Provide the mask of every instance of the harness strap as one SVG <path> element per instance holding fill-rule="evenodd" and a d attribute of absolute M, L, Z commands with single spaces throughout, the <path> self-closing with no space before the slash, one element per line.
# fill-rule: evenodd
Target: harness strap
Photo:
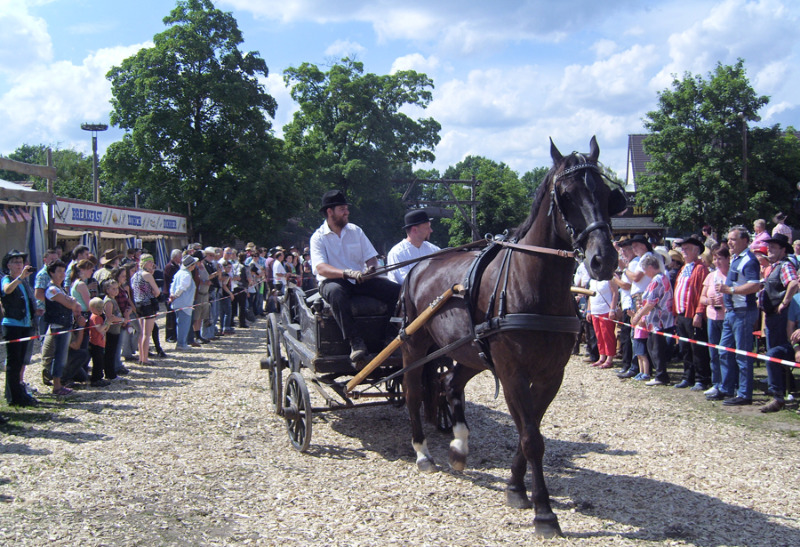
<path fill-rule="evenodd" d="M 513 330 L 529 330 L 576 334 L 580 332 L 580 320 L 574 316 L 556 316 L 550 315 L 518 313 L 514 314 L 508 314 L 502 317 L 494 317 L 485 322 L 475 326 L 475 331 L 478 338 L 483 339 L 498 333 Z"/>

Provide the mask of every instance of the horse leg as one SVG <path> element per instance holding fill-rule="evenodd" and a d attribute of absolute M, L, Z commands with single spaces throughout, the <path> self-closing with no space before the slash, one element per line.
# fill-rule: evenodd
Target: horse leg
<path fill-rule="evenodd" d="M 466 367 L 457 362 L 452 371 L 448 376 L 446 387 L 446 395 L 453 418 L 453 429 L 454 439 L 450 442 L 449 453 L 449 463 L 452 469 L 458 471 L 463 471 L 466 466 L 466 460 L 469 453 L 468 443 L 469 437 L 469 428 L 466 422 L 465 409 L 464 389 L 468 381 L 477 374 L 480 370 Z"/>
<path fill-rule="evenodd" d="M 504 383 L 506 399 L 520 434 L 520 444 L 512 465 L 512 475 L 507 488 L 507 500 L 513 507 L 524 507 L 527 500 L 525 493 L 524 478 L 526 467 L 526 461 L 530 462 L 532 471 L 532 493 L 531 500 L 536 513 L 534 523 L 536 536 L 543 537 L 563 536 L 556 516 L 551 509 L 549 492 L 546 486 L 543 470 L 544 441 L 540 431 L 540 424 L 542 416 L 557 392 L 561 380 L 539 387 L 533 386 L 527 390 L 527 382 Z"/>
<path fill-rule="evenodd" d="M 428 450 L 423 428 L 420 410 L 423 402 L 423 368 L 418 368 L 405 373 L 403 382 L 405 398 L 412 430 L 412 446 L 416 455 L 416 463 L 419 470 L 425 472 L 437 472 L 438 468 Z M 403 352 L 404 364 L 412 363 L 423 356 L 404 347 Z"/>

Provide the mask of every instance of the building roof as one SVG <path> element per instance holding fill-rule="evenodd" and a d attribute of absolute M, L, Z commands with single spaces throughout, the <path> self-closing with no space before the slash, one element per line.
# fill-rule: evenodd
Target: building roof
<path fill-rule="evenodd" d="M 635 191 L 636 177 L 647 172 L 646 165 L 652 158 L 644 151 L 643 142 L 648 135 L 646 134 L 630 134 L 628 146 L 628 169 L 626 175 L 626 187 L 631 191 Z"/>

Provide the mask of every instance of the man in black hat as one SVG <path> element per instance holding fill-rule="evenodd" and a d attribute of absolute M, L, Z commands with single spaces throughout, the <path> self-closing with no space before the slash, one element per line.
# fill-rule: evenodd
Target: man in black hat
<path fill-rule="evenodd" d="M 364 271 L 377 266 L 377 252 L 360 227 L 349 223 L 349 207 L 343 193 L 337 189 L 324 193 L 320 210 L 326 219 L 310 239 L 310 246 L 312 266 L 320 286 L 320 293 L 330 304 L 333 314 L 351 348 L 350 359 L 355 362 L 363 360 L 367 355 L 366 345 L 356 329 L 350 306 L 350 297 L 357 295 L 367 295 L 378 299 L 392 306 L 396 303 L 401 286 L 383 277 L 364 278 Z"/>
<path fill-rule="evenodd" d="M 701 305 L 700 300 L 704 282 L 709 270 L 699 256 L 706 249 L 699 237 L 693 235 L 688 238 L 681 240 L 679 244 L 684 263 L 676 278 L 674 292 L 674 305 L 676 334 L 681 337 L 707 342 L 708 338 L 705 319 L 705 305 Z M 684 370 L 681 382 L 674 386 L 679 389 L 690 387 L 692 391 L 703 391 L 709 388 L 711 384 L 710 358 L 707 348 L 689 342 L 679 341 L 678 345 L 680 357 L 683 362 Z"/>
<path fill-rule="evenodd" d="M 387 255 L 387 266 L 410 260 L 418 259 L 440 250 L 440 248 L 428 241 L 432 232 L 431 222 L 432 220 L 424 209 L 408 211 L 404 218 L 405 224 L 403 228 L 406 232 L 406 238 L 394 246 Z M 407 274 L 415 264 L 410 264 L 389 272 L 388 276 L 398 284 L 402 284 Z"/>

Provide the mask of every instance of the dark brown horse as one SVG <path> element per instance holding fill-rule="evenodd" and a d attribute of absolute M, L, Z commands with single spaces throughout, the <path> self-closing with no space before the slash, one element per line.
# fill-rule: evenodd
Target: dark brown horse
<path fill-rule="evenodd" d="M 557 518 L 551 508 L 542 467 L 544 444 L 540 429 L 541 419 L 560 387 L 565 367 L 577 337 L 573 330 L 549 326 L 568 322 L 576 313 L 570 289 L 575 263 L 572 258 L 503 248 L 487 266 L 479 282 L 469 290 L 478 296 L 470 306 L 465 298 L 451 298 L 439 312 L 403 346 L 404 367 L 422 358 L 434 347 L 442 348 L 470 335 L 474 326 L 497 314 L 487 308 L 499 306 L 501 290 L 506 293 L 506 313 L 544 316 L 538 325 L 492 333 L 484 338 L 487 348 L 471 340 L 447 353 L 457 363 L 445 380 L 447 398 L 452 412 L 454 439 L 450 445 L 450 465 L 459 471 L 465 467 L 468 450 L 468 431 L 464 410 L 464 388 L 468 381 L 491 364 L 502 386 L 507 405 L 519 432 L 519 441 L 506 491 L 506 502 L 516 508 L 531 508 L 524 481 L 529 461 L 532 468 L 532 504 L 535 509 L 535 531 L 540 536 L 561 535 Z M 515 232 L 519 244 L 585 253 L 585 264 L 593 278 L 610 279 L 619 259 L 611 240 L 609 216 L 624 209 L 624 194 L 605 185 L 597 167 L 599 149 L 593 136 L 589 155 L 576 153 L 563 157 L 551 140 L 551 155 L 554 165 L 536 192 L 529 217 Z M 408 274 L 405 295 L 405 307 L 408 320 L 412 320 L 438 296 L 455 284 L 463 283 L 477 252 L 457 252 L 421 262 Z M 425 471 L 438 470 L 427 449 L 420 415 L 423 393 L 422 368 L 413 368 L 405 374 L 404 388 L 412 427 L 412 441 L 419 469 Z"/>

